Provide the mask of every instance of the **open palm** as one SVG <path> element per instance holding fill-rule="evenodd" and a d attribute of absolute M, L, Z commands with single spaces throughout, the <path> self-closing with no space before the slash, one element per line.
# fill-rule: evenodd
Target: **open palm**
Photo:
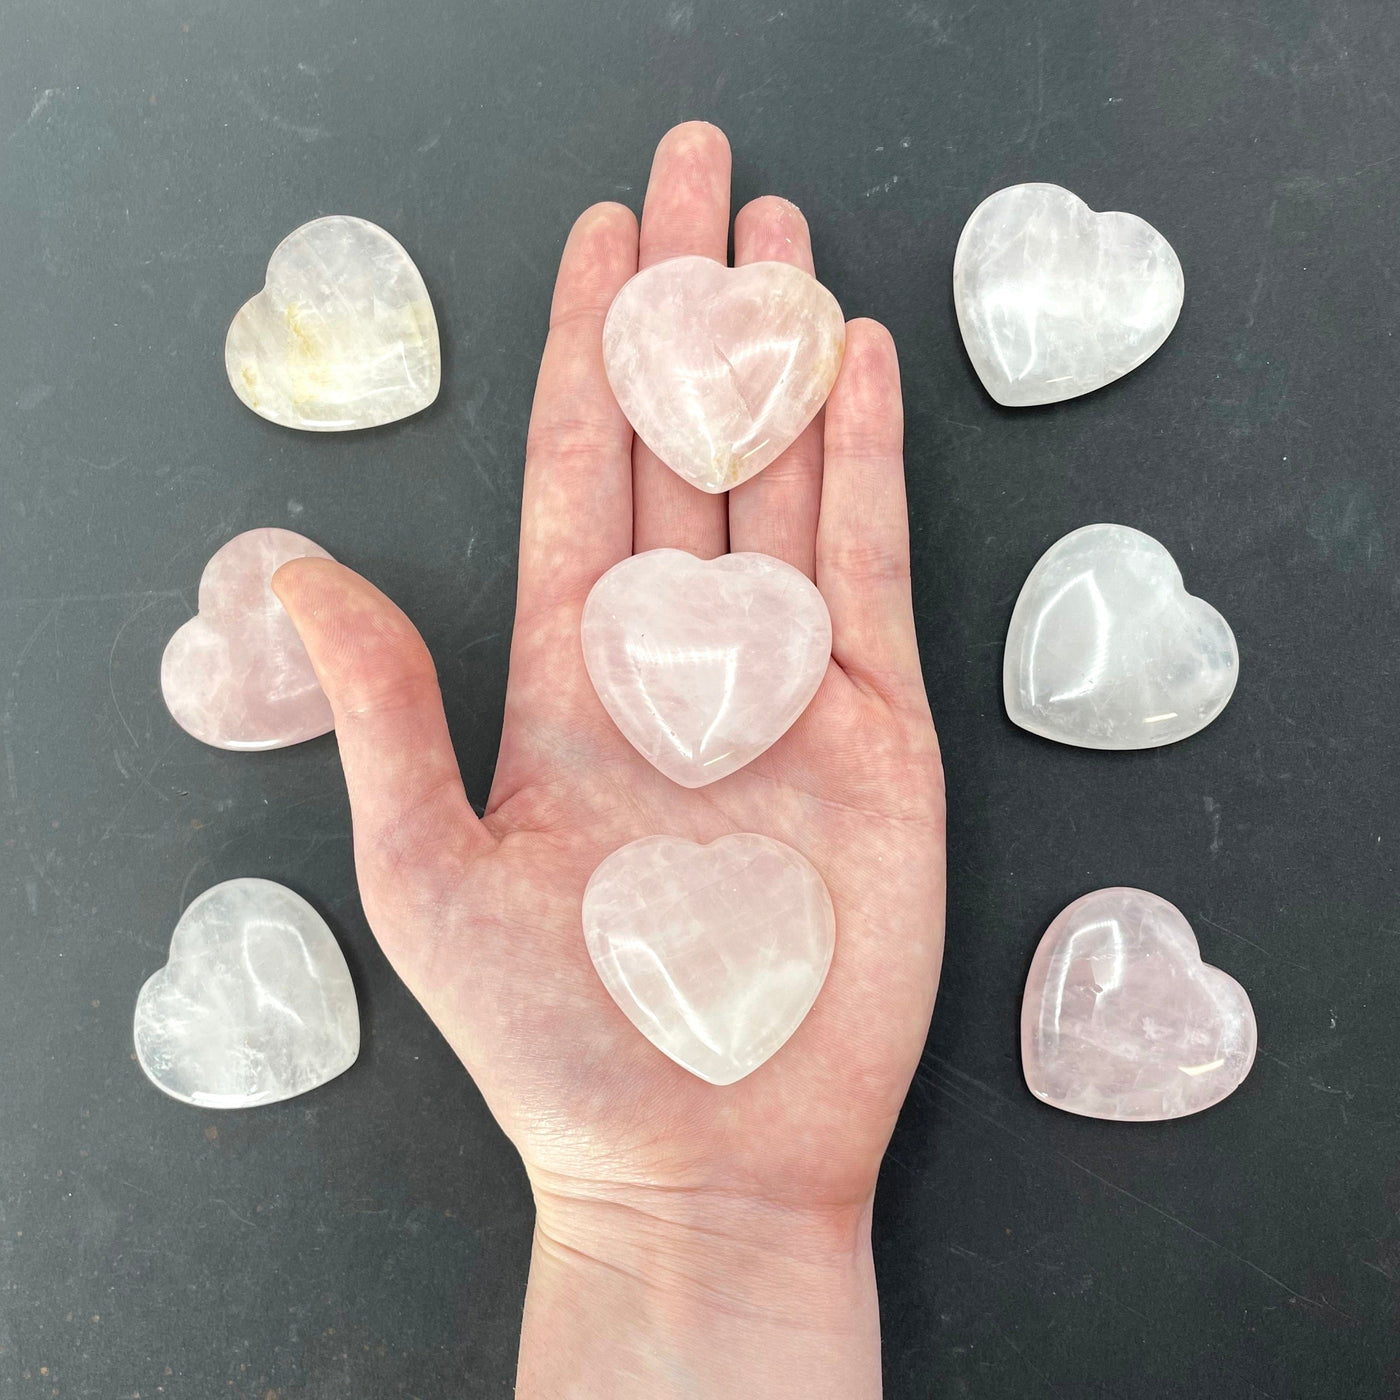
<path fill-rule="evenodd" d="M 501 750 L 485 818 L 477 819 L 462 788 L 430 656 L 407 617 L 366 581 L 331 561 L 300 560 L 281 569 L 275 585 L 301 632 L 332 705 L 353 809 L 357 869 L 366 914 L 387 955 L 455 1048 L 523 1157 L 539 1197 L 620 1201 L 651 1192 L 669 1202 L 729 1198 L 811 1213 L 864 1212 L 931 1013 L 942 943 L 943 805 L 940 763 L 920 673 L 910 600 L 898 369 L 890 336 L 871 321 L 850 322 L 844 366 L 824 413 L 775 464 L 725 497 L 695 491 L 633 438 L 604 377 L 600 330 L 612 297 L 639 266 L 687 253 L 725 259 L 729 216 L 729 148 L 716 128 L 694 122 L 670 131 L 657 150 L 641 224 L 621 205 L 596 205 L 577 221 L 563 253 L 531 424 L 525 474 L 517 608 Z M 837 943 L 828 979 L 807 1019 L 775 1057 L 739 1083 L 720 1089 L 691 1076 L 648 1043 L 609 998 L 586 953 L 579 910 L 586 879 L 606 855 L 633 839 L 666 832 L 705 842 L 737 830 L 772 835 L 801 851 L 826 879 L 836 911 Z M 583 666 L 578 627 L 586 595 L 602 573 L 627 555 L 665 545 L 710 557 L 731 549 L 774 554 L 814 577 L 833 616 L 833 659 L 814 702 L 785 737 L 745 769 L 698 791 L 683 790 L 660 775 L 624 741 L 597 699 Z M 778 259 L 812 270 L 807 225 L 792 204 L 765 197 L 740 210 L 733 235 L 738 263 Z"/>

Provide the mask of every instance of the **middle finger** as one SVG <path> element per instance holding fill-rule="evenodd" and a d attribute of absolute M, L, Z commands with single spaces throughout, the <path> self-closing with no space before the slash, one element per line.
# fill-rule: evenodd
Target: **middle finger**
<path fill-rule="evenodd" d="M 662 139 L 655 154 L 641 221 L 639 266 L 643 268 L 675 256 L 700 255 L 724 263 L 727 257 L 731 162 L 729 143 L 719 129 L 705 122 L 689 122 L 671 129 Z M 726 497 L 700 492 L 668 467 L 637 437 L 633 454 L 633 548 L 636 553 L 663 547 L 684 549 L 701 558 L 717 557 L 728 549 L 728 519 Z"/>

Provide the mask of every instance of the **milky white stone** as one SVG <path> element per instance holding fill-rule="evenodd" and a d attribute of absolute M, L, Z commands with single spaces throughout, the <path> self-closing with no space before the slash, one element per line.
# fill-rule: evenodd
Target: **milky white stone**
<path fill-rule="evenodd" d="M 1011 619 L 1004 659 L 1004 700 L 1009 717 L 1024 729 L 1061 742 L 1095 749 L 1140 749 L 1176 742 L 1202 729 L 1220 713 L 1232 695 L 1238 674 L 1238 654 L 1231 628 L 1213 606 L 1186 593 L 1180 572 L 1168 551 L 1152 537 L 1125 526 L 1095 523 L 1064 536 L 1041 557 L 1023 586 Z"/>
<path fill-rule="evenodd" d="M 1003 406 L 1051 404 L 1093 391 L 1137 368 L 1163 344 L 1177 322 L 1184 295 L 1184 275 L 1174 250 L 1150 224 L 1130 213 L 1092 211 L 1079 197 L 1056 185 L 1034 183 L 1013 186 L 991 195 L 978 206 L 962 231 L 954 261 L 954 297 L 958 319 L 969 357 L 988 392 Z"/>
<path fill-rule="evenodd" d="M 687 788 L 704 786 L 744 766 L 779 739 L 807 707 L 825 675 L 832 644 L 830 616 L 819 591 L 803 573 L 782 561 L 758 553 L 735 553 L 704 562 L 683 551 L 662 548 L 628 558 L 605 573 L 591 591 L 582 614 L 581 638 L 587 671 L 603 704 L 626 738 L 667 777 Z"/>
<path fill-rule="evenodd" d="M 280 1101 L 306 1092 L 344 1072 L 356 1059 L 359 1047 L 359 1022 L 356 998 L 344 956 L 326 924 L 304 899 L 281 885 L 262 879 L 238 878 L 207 889 L 184 912 L 173 933 L 169 961 L 144 984 L 137 1001 L 133 1028 L 139 1065 L 160 1090 L 184 1102 L 207 1108 L 241 1108 Z"/>
<path fill-rule="evenodd" d="M 182 728 L 203 742 L 225 749 L 256 750 L 288 746 L 326 733 L 334 727 L 330 705 L 318 683 L 308 655 L 291 620 L 271 588 L 271 578 L 281 564 L 299 557 L 331 558 L 319 545 L 295 532 L 261 527 L 236 536 L 213 555 L 200 578 L 198 613 L 174 633 L 162 656 L 161 687 L 168 709 Z"/>
<path fill-rule="evenodd" d="M 1246 1078 L 1255 1057 L 1256 1020 L 1246 991 L 1223 971 L 1202 962 L 1194 932 L 1179 910 L 1153 893 L 1122 887 L 1098 890 L 1072 903 L 1053 921 L 1037 949 L 1026 984 L 1021 1027 L 1023 1066 L 1027 1085 L 1038 1098 L 1070 1113 L 1136 1122 L 1175 1118 L 1203 1110 L 1229 1095 Z"/>
<path fill-rule="evenodd" d="M 606 371 L 617 401 L 641 439 L 666 464 L 692 484 L 709 493 L 724 492 L 756 474 L 788 447 L 822 407 L 837 377 L 845 345 L 845 320 L 834 296 L 806 272 L 784 263 L 760 262 L 731 269 L 706 257 L 687 256 L 658 263 L 638 273 L 619 291 L 605 320 L 603 346 Z"/>
<path fill-rule="evenodd" d="M 226 337 L 225 358 L 229 381 L 240 399 L 260 416 L 292 428 L 327 431 L 373 427 L 415 414 L 436 400 L 440 382 L 440 348 L 434 313 L 423 279 L 406 251 L 386 231 L 360 218 L 330 215 L 300 226 L 279 244 L 268 263 L 266 285 L 235 316 Z"/>
<path fill-rule="evenodd" d="M 735 833 L 704 846 L 675 836 L 655 836 L 632 842 L 609 855 L 590 877 L 583 899 L 583 923 L 588 950 L 601 979 L 621 1009 L 652 1043 L 686 1069 L 715 1085 L 731 1084 L 757 1069 L 788 1040 L 811 1008 L 826 976 L 834 948 L 835 918 L 826 886 L 813 866 L 794 849 L 764 836 Z"/>

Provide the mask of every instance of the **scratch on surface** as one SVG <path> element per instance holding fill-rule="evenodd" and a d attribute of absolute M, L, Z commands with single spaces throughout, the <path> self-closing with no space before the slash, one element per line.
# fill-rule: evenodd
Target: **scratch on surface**
<path fill-rule="evenodd" d="M 16 769 L 10 731 L 15 711 L 19 679 L 28 656 L 41 635 L 57 616 L 60 604 L 55 601 L 18 652 L 11 673 L 4 711 L 0 713 L 0 734 L 3 738 L 7 783 L 11 806 L 17 811 L 19 803 L 19 794 Z"/>
<path fill-rule="evenodd" d="M 47 88 L 42 90 L 38 98 L 35 102 L 28 117 L 18 127 L 11 131 L 7 137 L 7 142 L 13 139 L 18 133 L 34 123 L 49 107 L 56 98 L 66 91 L 61 88 Z"/>
<path fill-rule="evenodd" d="M 1264 289 L 1272 245 L 1272 238 L 1278 202 L 1276 198 L 1271 204 L 1265 223 L 1265 242 L 1252 291 L 1246 308 L 1245 325 L 1246 330 L 1253 327 L 1259 302 Z"/>
<path fill-rule="evenodd" d="M 1209 847 L 1209 852 L 1212 858 L 1218 857 L 1221 847 L 1221 806 L 1208 794 L 1203 800 L 1205 810 L 1210 820 L 1211 826 L 1211 839 Z"/>
<path fill-rule="evenodd" d="M 169 796 L 156 789 L 150 780 L 167 756 L 181 731 L 176 730 L 145 773 L 140 775 L 137 788 L 128 797 L 116 814 L 107 825 L 98 839 L 97 845 L 105 843 L 115 832 L 121 820 L 143 786 L 157 793 L 164 801 L 170 801 Z"/>
<path fill-rule="evenodd" d="M 895 174 L 884 181 L 870 187 L 863 192 L 863 198 L 870 198 L 877 194 L 889 193 L 901 178 L 899 174 Z"/>
<path fill-rule="evenodd" d="M 243 83 L 235 78 L 233 88 L 236 95 L 257 117 L 277 129 L 296 136 L 309 143 L 322 139 L 328 134 L 323 128 L 297 124 L 289 121 L 264 106 L 253 92 Z"/>
<path fill-rule="evenodd" d="M 140 743 L 124 714 L 116 693 L 114 676 L 116 651 L 122 636 L 129 625 L 153 606 L 159 599 L 154 596 L 149 598 L 123 621 L 115 634 L 109 653 L 107 665 L 109 688 L 114 708 L 134 747 L 139 749 Z"/>
<path fill-rule="evenodd" d="M 1343 1095 L 1348 1100 L 1354 1097 L 1353 1092 L 1345 1088 L 1329 1086 L 1317 1079 L 1309 1079 L 1307 1083 L 1317 1091 L 1331 1095 Z"/>
<path fill-rule="evenodd" d="M 240 1215 L 232 1206 L 228 1201 L 222 1198 L 211 1198 L 216 1203 L 225 1206 L 231 1216 L 240 1222 L 252 1228 L 257 1228 L 257 1222 Z"/>
<path fill-rule="evenodd" d="M 1026 133 L 1029 137 L 1029 150 L 1032 154 L 1036 152 L 1044 124 L 1045 99 L 1044 94 L 1044 63 L 1046 48 L 1046 42 L 1040 10 L 1036 10 L 1036 55 L 1034 93 L 1035 111 Z"/>
<path fill-rule="evenodd" d="M 1047 1375 L 1037 1367 L 1016 1343 L 1009 1334 L 1003 1333 L 1002 1338 L 1026 1367 L 1034 1375 L 1054 1394 L 1054 1389 Z"/>
<path fill-rule="evenodd" d="M 1049 1155 L 1081 1172 L 1116 1194 L 1133 1202 L 1179 1228 L 1194 1238 L 1226 1255 L 1286 1293 L 1290 1298 L 1317 1309 L 1332 1313 L 1352 1323 L 1360 1323 L 1358 1318 L 1333 1305 L 1302 1293 L 1245 1256 L 1205 1234 L 1170 1212 L 1104 1177 L 1089 1167 L 1064 1153 L 1051 1149 Z M 946 1082 L 935 1081 L 933 1087 L 940 1089 L 955 1103 L 1026 1147 L 1032 1146 L 1029 1139 L 969 1102 L 966 1094 Z M 929 1061 L 939 1066 L 946 1074 L 966 1082 L 999 1100 L 1003 1097 L 984 1084 L 937 1056 L 929 1056 Z M 1045 1150 L 1037 1145 L 1037 1152 Z"/>
<path fill-rule="evenodd" d="M 1198 915 L 1201 922 L 1232 938 L 1245 944 L 1268 956 L 1273 956 L 1268 949 L 1254 941 L 1225 927 L 1214 920 L 1204 915 Z"/>
<path fill-rule="evenodd" d="M 0 727 L 0 738 L 3 742 L 7 784 L 12 813 L 17 811 L 19 804 L 19 797 L 16 767 L 9 732 L 7 719 Z"/>

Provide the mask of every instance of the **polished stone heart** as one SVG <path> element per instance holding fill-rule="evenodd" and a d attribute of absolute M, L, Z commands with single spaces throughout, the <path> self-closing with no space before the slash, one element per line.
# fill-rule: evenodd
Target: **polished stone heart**
<path fill-rule="evenodd" d="M 759 262 L 732 269 L 704 257 L 686 256 L 656 264 L 636 274 L 618 293 L 605 320 L 603 346 L 607 375 L 621 409 L 645 444 L 665 463 L 693 485 L 711 494 L 726 491 L 759 472 L 788 447 L 821 409 L 837 377 L 845 345 L 845 322 L 835 297 L 809 274 L 785 263 Z"/>
<path fill-rule="evenodd" d="M 1130 372 L 1153 354 L 1173 331 L 1184 299 L 1184 277 L 1172 246 L 1149 224 L 1128 212 L 1095 212 L 1071 192 L 1053 184 L 1016 184 L 989 196 L 971 215 L 958 242 L 953 273 L 955 307 L 967 352 L 984 386 L 996 401 L 1009 407 L 1048 404 L 1088 393 Z"/>
<path fill-rule="evenodd" d="M 600 700 L 627 740 L 666 776 L 688 789 L 703 786 L 736 771 L 774 744 L 801 715 L 824 678 L 831 651 L 831 622 L 822 595 L 800 570 L 767 555 L 737 552 L 704 562 L 681 550 L 659 549 L 628 558 L 605 573 L 590 592 L 582 615 L 581 638 L 586 667 Z"/>
<path fill-rule="evenodd" d="M 1229 1095 L 1249 1073 L 1256 1051 L 1256 1021 L 1247 993 L 1231 976 L 1203 962 L 1194 933 L 1179 909 L 1154 894 L 1128 887 L 1097 890 L 1074 902 L 1053 921 L 1038 946 L 1026 984 L 1021 1027 L 1023 1070 L 1031 1092 L 1054 1107 L 1085 1116 L 1126 1121 L 1153 1121 L 1184 1116 L 1207 1108 Z"/>
<path fill-rule="evenodd" d="M 172 716 L 191 736 L 216 747 L 238 750 L 282 748 L 323 734 L 333 729 L 332 712 L 294 625 L 270 586 L 272 577 L 281 564 L 300 557 L 331 558 L 319 545 L 295 532 L 261 527 L 236 536 L 213 555 L 200 578 L 198 614 L 178 629 L 165 648 L 161 668 L 161 690 Z"/>
<path fill-rule="evenodd" d="M 764 836 L 735 833 L 703 846 L 675 836 L 654 836 L 632 842 L 609 855 L 590 877 L 583 899 L 583 924 L 588 950 L 601 979 L 618 1006 L 655 1046 L 689 1071 L 717 1086 L 734 1083 L 759 1067 L 789 1039 L 814 1003 L 827 973 L 834 947 L 835 917 L 825 883 L 811 864 L 794 849 Z"/>
<path fill-rule="evenodd" d="M 344 956 L 325 922 L 305 900 L 285 887 L 266 880 L 242 877 L 214 886 L 195 899 L 180 918 L 172 937 L 169 961 L 145 983 L 137 999 L 134 1026 L 135 1047 L 141 1068 L 159 1089 L 184 1102 L 207 1108 L 242 1108 L 280 1101 L 309 1091 L 344 1072 L 357 1058 L 360 1033 L 356 998 Z"/>
<path fill-rule="evenodd" d="M 367 428 L 414 415 L 436 399 L 440 382 L 440 348 L 434 313 L 423 279 L 406 251 L 386 231 L 360 218 L 330 215 L 300 226 L 279 244 L 268 263 L 265 287 L 236 314 L 226 337 L 225 358 L 229 381 L 240 399 L 262 417 L 291 428 L 326 431 Z"/>
<path fill-rule="evenodd" d="M 1217 717 L 1232 695 L 1238 675 L 1238 654 L 1232 630 L 1215 607 L 1187 593 L 1173 557 L 1158 541 L 1130 527 L 1095 523 L 1064 536 L 1041 557 L 1023 586 L 1011 619 L 1004 659 L 1004 694 L 1007 713 L 1017 725 L 1050 739 L 1087 748 L 1119 750 L 1160 746 L 1193 735 Z"/>

